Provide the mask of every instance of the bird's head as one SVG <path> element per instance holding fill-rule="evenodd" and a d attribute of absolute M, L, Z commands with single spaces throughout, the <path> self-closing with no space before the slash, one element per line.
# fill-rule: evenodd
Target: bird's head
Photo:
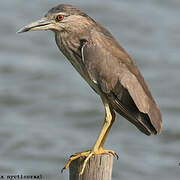
<path fill-rule="evenodd" d="M 62 4 L 51 9 L 47 12 L 43 18 L 24 27 L 17 32 L 20 33 L 30 31 L 53 30 L 51 31 L 58 32 L 67 31 L 72 32 L 82 30 L 85 28 L 88 28 L 88 25 L 95 23 L 94 22 L 90 17 L 81 11 L 74 7 L 70 5 L 66 5 Z"/>

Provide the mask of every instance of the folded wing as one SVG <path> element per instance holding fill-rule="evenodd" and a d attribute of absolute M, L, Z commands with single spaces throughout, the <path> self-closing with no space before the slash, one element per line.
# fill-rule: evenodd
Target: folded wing
<path fill-rule="evenodd" d="M 160 133 L 161 129 L 162 120 L 160 111 L 153 98 L 144 79 L 135 64 L 128 55 L 118 43 L 107 30 L 100 26 L 99 32 L 93 33 L 92 39 L 91 39 L 84 44 L 82 52 L 83 60 L 86 68 L 88 72 L 89 76 L 92 81 L 97 83 L 98 87 L 102 93 L 109 101 L 112 107 L 120 114 L 136 126 L 140 130 L 147 135 L 155 134 Z M 96 33 L 101 33 L 101 36 L 100 36 Z"/>

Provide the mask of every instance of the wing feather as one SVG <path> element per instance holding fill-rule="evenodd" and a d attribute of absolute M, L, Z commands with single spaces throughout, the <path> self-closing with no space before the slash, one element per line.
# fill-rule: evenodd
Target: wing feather
<path fill-rule="evenodd" d="M 143 132 L 148 135 L 153 134 L 158 134 L 161 130 L 161 126 L 162 122 L 161 115 L 160 111 L 153 98 L 144 79 L 135 64 L 124 50 L 112 36 L 108 31 L 104 31 L 103 27 L 100 26 L 99 31 L 94 31 L 93 35 L 83 47 L 82 53 L 84 63 L 90 78 L 94 82 L 96 82 L 99 89 L 109 100 L 114 109 L 128 120 L 134 124 Z"/>

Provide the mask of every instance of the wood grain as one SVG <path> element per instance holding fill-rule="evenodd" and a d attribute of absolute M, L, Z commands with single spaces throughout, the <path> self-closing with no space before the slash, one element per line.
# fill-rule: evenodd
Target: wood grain
<path fill-rule="evenodd" d="M 88 162 L 84 171 L 83 175 L 80 175 L 80 172 L 82 168 L 83 163 L 85 158 L 83 157 L 81 157 L 73 161 L 70 165 L 69 176 L 69 180 L 111 180 L 112 175 L 113 159 L 113 155 L 109 154 L 104 154 L 100 155 L 96 155 L 91 157 Z"/>

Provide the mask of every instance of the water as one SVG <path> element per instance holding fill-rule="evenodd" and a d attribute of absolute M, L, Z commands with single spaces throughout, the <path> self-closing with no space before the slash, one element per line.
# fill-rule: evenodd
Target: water
<path fill-rule="evenodd" d="M 106 143 L 105 148 L 114 150 L 121 156 L 119 161 L 114 160 L 113 180 L 125 180 L 129 179 L 140 180 L 149 180 L 156 179 L 160 180 L 179 179 L 180 175 L 180 130 L 180 98 L 179 94 L 180 86 L 179 80 L 180 70 L 180 40 L 179 36 L 180 28 L 180 0 L 135 0 L 114 0 L 108 1 L 102 0 L 98 1 L 92 0 L 87 2 L 82 0 L 76 1 L 62 1 L 58 0 L 50 1 L 44 0 L 28 1 L 16 0 L 12 1 L 1 0 L 0 7 L 1 26 L 0 31 L 0 116 L 0 175 L 15 174 L 42 174 L 51 180 L 68 179 L 68 171 L 60 175 L 60 170 L 70 155 L 76 152 L 88 149 L 93 145 L 103 122 L 104 110 L 100 99 L 89 87 L 59 52 L 55 44 L 53 33 L 49 32 L 34 32 L 23 34 L 16 34 L 17 29 L 43 16 L 48 9 L 60 3 L 66 3 L 73 4 L 86 12 L 109 29 L 136 62 L 148 83 L 153 94 L 162 111 L 163 117 L 163 133 L 158 136 L 146 137 L 127 121 L 118 116 Z"/>

